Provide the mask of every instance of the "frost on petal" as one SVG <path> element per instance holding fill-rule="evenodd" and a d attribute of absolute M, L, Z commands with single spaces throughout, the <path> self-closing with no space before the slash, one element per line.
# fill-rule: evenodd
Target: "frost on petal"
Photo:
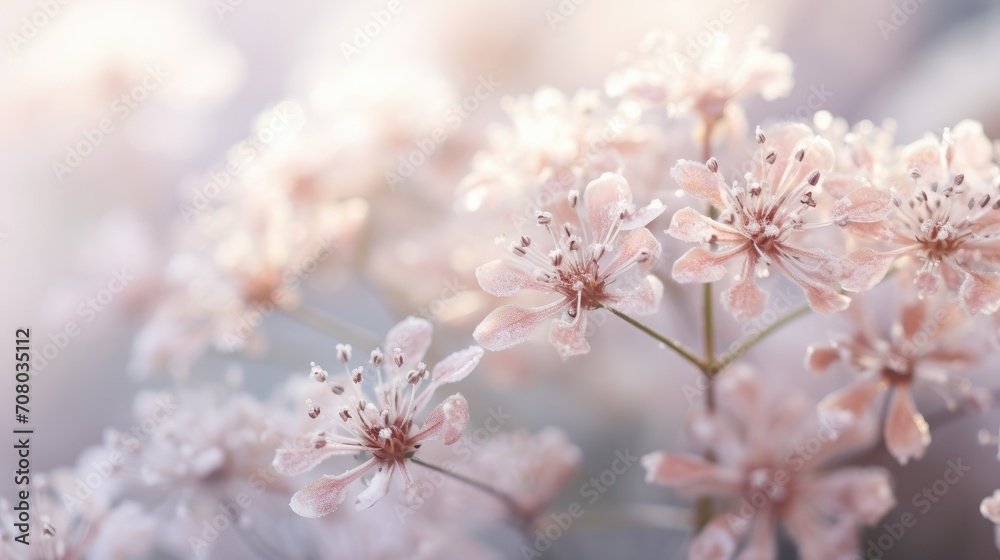
<path fill-rule="evenodd" d="M 398 348 L 402 351 L 405 367 L 415 366 L 424 356 L 431 343 L 433 328 L 430 322 L 424 319 L 410 316 L 405 319 L 391 329 L 386 336 L 386 350 L 391 353 Z M 392 364 L 392 360 L 387 360 L 387 364 Z"/>
<path fill-rule="evenodd" d="M 912 394 L 908 387 L 899 386 L 894 390 L 889 405 L 888 414 L 885 422 L 884 433 L 887 449 L 901 465 L 905 465 L 911 458 L 921 459 L 926 448 L 930 444 L 931 438 L 928 426 L 922 415 L 917 411 Z"/>
<path fill-rule="evenodd" d="M 587 186 L 584 193 L 584 202 L 587 209 L 589 221 L 596 240 L 603 241 L 619 219 L 622 211 L 631 203 L 632 198 L 629 186 L 625 179 L 619 175 L 612 173 L 604 173 L 601 177 L 590 182 Z"/>
<path fill-rule="evenodd" d="M 862 187 L 837 200 L 832 217 L 833 221 L 841 225 L 845 225 L 850 222 L 859 223 L 870 223 L 879 221 L 885 218 L 892 208 L 892 194 L 888 190 L 871 187 Z"/>
<path fill-rule="evenodd" d="M 589 353 L 591 347 L 585 337 L 587 321 L 587 313 L 581 309 L 578 317 L 568 322 L 558 319 L 553 322 L 550 332 L 549 341 L 557 350 L 563 359 L 567 359 L 572 356 Z"/>
<path fill-rule="evenodd" d="M 1000 490 L 995 490 L 992 495 L 982 500 L 980 507 L 980 511 L 983 517 L 995 524 L 1000 524 Z"/>
<path fill-rule="evenodd" d="M 300 446 L 293 448 L 279 448 L 276 452 L 272 465 L 277 472 L 289 476 L 296 476 L 312 469 L 331 456 L 357 453 L 364 448 L 354 445 L 327 444 L 319 448 L 314 445 L 308 445 L 308 441 L 303 440 Z"/>
<path fill-rule="evenodd" d="M 445 358 L 433 367 L 432 372 L 432 380 L 441 384 L 453 383 L 464 379 L 479 363 L 484 353 L 483 348 L 476 346 L 472 346 L 467 349 L 455 352 Z"/>
<path fill-rule="evenodd" d="M 655 276 L 648 274 L 637 288 L 613 293 L 604 298 L 604 302 L 629 315 L 648 315 L 656 312 L 661 302 L 664 288 L 663 283 Z"/>
<path fill-rule="evenodd" d="M 810 308 L 820 313 L 827 314 L 831 314 L 842 311 L 848 307 L 850 303 L 850 299 L 829 286 L 811 280 L 790 272 L 788 277 L 796 282 L 803 290 L 806 296 Z M 787 267 L 783 267 L 785 271 L 789 272 Z"/>
<path fill-rule="evenodd" d="M 705 164 L 693 161 L 681 159 L 670 170 L 671 175 L 685 192 L 695 197 L 709 202 L 718 208 L 723 208 L 722 190 L 724 186 L 723 180 L 717 174 L 712 172 Z"/>
<path fill-rule="evenodd" d="M 860 418 L 880 392 L 880 380 L 876 378 L 864 377 L 858 379 L 826 396 L 818 405 L 818 410 L 822 418 L 851 421 L 855 421 Z M 842 418 L 846 414 L 850 418 Z"/>
<path fill-rule="evenodd" d="M 769 295 L 759 287 L 752 276 L 747 275 L 740 280 L 734 283 L 721 294 L 721 300 L 724 308 L 732 314 L 737 320 L 742 321 L 753 319 L 763 312 Z"/>
<path fill-rule="evenodd" d="M 327 475 L 309 484 L 293 495 L 290 504 L 291 509 L 298 515 L 309 518 L 318 518 L 334 512 L 345 499 L 347 494 L 347 486 L 380 462 L 373 458 L 365 463 L 341 475 L 335 476 Z"/>
<path fill-rule="evenodd" d="M 864 292 L 871 289 L 882 280 L 895 260 L 895 256 L 890 253 L 882 253 L 869 248 L 863 248 L 852 252 L 842 257 L 838 264 L 841 276 L 840 283 L 844 290 L 855 292 Z"/>
<path fill-rule="evenodd" d="M 412 439 L 419 441 L 433 439 L 443 435 L 445 445 L 450 445 L 458 441 L 465 431 L 469 418 L 469 410 L 467 401 L 461 393 L 456 393 L 446 399 L 431 411 L 420 430 Z"/>
<path fill-rule="evenodd" d="M 612 270 L 621 266 L 632 259 L 644 256 L 643 260 L 636 265 L 639 270 L 648 271 L 654 267 L 661 253 L 662 248 L 659 242 L 648 229 L 643 228 L 623 233 L 615 240 L 618 245 L 615 258 L 608 266 L 606 270 Z"/>
<path fill-rule="evenodd" d="M 473 334 L 474 339 L 483 347 L 492 351 L 497 351 L 507 349 L 523 342 L 530 338 L 540 323 L 551 317 L 567 304 L 566 300 L 559 300 L 551 304 L 537 308 L 529 308 L 512 304 L 503 306 L 490 313 L 476 328 Z"/>
<path fill-rule="evenodd" d="M 387 494 L 389 490 L 389 486 L 394 468 L 394 464 L 386 464 L 384 463 L 380 465 L 367 488 L 356 497 L 355 504 L 356 510 L 363 510 L 368 509 Z"/>
<path fill-rule="evenodd" d="M 488 293 L 495 296 L 504 297 L 513 295 L 523 289 L 529 289 L 548 292 L 552 291 L 548 286 L 535 280 L 529 272 L 507 259 L 498 259 L 485 264 L 476 269 L 476 277 L 481 288 Z"/>
<path fill-rule="evenodd" d="M 656 452 L 642 456 L 641 462 L 646 471 L 646 482 L 672 487 L 685 494 L 699 494 L 707 492 L 732 490 L 740 484 L 741 478 L 738 474 L 693 455 Z"/>
<path fill-rule="evenodd" d="M 992 272 L 969 271 L 960 287 L 959 292 L 963 308 L 970 316 L 980 313 L 989 314 L 995 313 L 1000 306 L 1000 274 Z"/>
<path fill-rule="evenodd" d="M 725 263 L 734 258 L 746 249 L 742 245 L 738 248 L 718 253 L 712 253 L 701 247 L 695 247 L 691 249 L 674 262 L 672 269 L 672 276 L 678 283 L 707 282 L 714 282 L 722 279 L 726 273 Z"/>
<path fill-rule="evenodd" d="M 860 522 L 870 526 L 874 525 L 897 504 L 892 490 L 891 475 L 886 469 L 878 467 L 854 467 L 839 469 L 825 476 L 820 483 L 820 491 L 833 501 L 833 506 L 840 511 L 849 512 L 857 517 Z"/>
<path fill-rule="evenodd" d="M 733 228 L 724 225 L 688 207 L 680 210 L 673 215 L 667 233 L 677 239 L 688 242 L 699 243 L 705 242 L 734 243 L 741 242 L 747 238 Z"/>
<path fill-rule="evenodd" d="M 840 351 L 838 347 L 833 345 L 827 346 L 812 346 L 808 347 L 805 361 L 806 365 L 811 371 L 818 372 L 826 371 L 832 364 L 840 360 Z"/>
<path fill-rule="evenodd" d="M 933 294 L 938 290 L 940 283 L 940 276 L 934 272 L 926 270 L 921 270 L 916 273 L 914 283 L 918 290 L 917 294 L 919 298 L 925 298 Z"/>
<path fill-rule="evenodd" d="M 666 206 L 658 199 L 654 199 L 647 205 L 632 212 L 626 216 L 621 225 L 621 229 L 624 231 L 636 229 L 644 227 L 662 214 L 666 210 Z"/>

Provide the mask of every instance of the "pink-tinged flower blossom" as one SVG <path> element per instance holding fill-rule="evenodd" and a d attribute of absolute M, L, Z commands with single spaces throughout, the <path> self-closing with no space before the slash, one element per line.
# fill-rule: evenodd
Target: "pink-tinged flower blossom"
<path fill-rule="evenodd" d="M 720 374 L 715 385 L 718 407 L 714 413 L 700 408 L 694 415 L 690 431 L 702 446 L 716 457 L 715 463 L 693 454 L 656 452 L 643 457 L 647 481 L 668 486 L 685 495 L 723 497 L 734 505 L 730 510 L 717 513 L 691 543 L 687 557 L 691 560 L 766 559 L 777 558 L 777 528 L 781 524 L 799 548 L 799 557 L 814 560 L 837 560 L 857 551 L 859 528 L 873 525 L 895 505 L 889 473 L 881 468 L 850 467 L 835 469 L 827 468 L 835 456 L 856 447 L 865 433 L 840 433 L 838 427 L 810 421 L 811 404 L 805 399 L 785 394 L 779 399 L 768 396 L 759 378 L 745 369 L 729 369 Z"/>
<path fill-rule="evenodd" d="M 772 264 L 804 290 L 809 304 L 814 310 L 829 314 L 845 309 L 849 300 L 830 285 L 839 279 L 838 259 L 827 250 L 804 247 L 806 231 L 825 226 L 874 221 L 882 217 L 890 205 L 889 196 L 873 188 L 858 188 L 838 201 L 831 216 L 820 215 L 814 196 L 820 192 L 824 173 L 832 170 L 834 155 L 829 142 L 816 136 L 804 125 L 784 123 L 772 128 L 765 136 L 758 128 L 757 139 L 761 145 L 754 162 L 753 171 L 746 174 L 744 183 L 727 184 L 718 170 L 718 164 L 713 158 L 706 164 L 681 159 L 671 170 L 672 175 L 687 193 L 706 201 L 720 213 L 717 219 L 707 217 L 692 208 L 682 209 L 674 215 L 667 233 L 683 241 L 708 244 L 709 248 L 695 247 L 678 259 L 673 266 L 673 278 L 679 282 L 716 282 L 726 275 L 725 263 L 737 259 L 742 260 L 740 270 L 731 287 L 722 293 L 722 303 L 739 320 L 753 319 L 763 311 L 768 296 L 756 283 L 756 277 L 768 277 Z"/>
<path fill-rule="evenodd" d="M 662 296 L 663 284 L 649 272 L 659 257 L 661 246 L 645 226 L 663 212 L 664 206 L 656 199 L 643 208 L 635 208 L 627 181 L 619 175 L 607 173 L 588 184 L 581 201 L 578 191 L 571 191 L 568 196 L 569 206 L 575 210 L 575 223 L 568 222 L 557 227 L 550 212 L 536 212 L 537 225 L 545 230 L 541 240 L 525 235 L 511 245 L 512 258 L 494 260 L 475 271 L 480 285 L 488 293 L 499 297 L 510 296 L 524 289 L 559 295 L 558 299 L 540 307 L 531 308 L 513 304 L 502 306 L 491 313 L 475 328 L 474 337 L 485 348 L 496 351 L 512 347 L 528 339 L 542 322 L 561 313 L 553 323 L 549 339 L 563 358 L 589 352 L 590 346 L 585 337 L 588 312 L 601 306 L 611 306 L 627 314 L 643 315 L 655 312 Z M 539 247 L 550 239 L 554 247 L 550 249 Z"/>
<path fill-rule="evenodd" d="M 127 560 L 144 557 L 153 541 L 156 525 L 154 520 L 139 504 L 132 502 L 111 503 L 100 487 L 92 489 L 82 482 L 90 472 L 61 469 L 50 474 L 32 474 L 29 505 L 30 519 L 25 542 L 17 541 L 17 537 L 25 538 L 15 527 L 15 523 L 25 522 L 19 515 L 22 511 L 15 511 L 9 501 L 0 498 L 0 558 L 7 560 L 69 560 L 76 559 Z M 19 505 L 21 500 L 15 496 L 12 505 Z M 81 494 L 80 486 L 92 494 Z"/>
<path fill-rule="evenodd" d="M 995 490 L 993 494 L 983 499 L 980 505 L 980 512 L 983 517 L 987 519 L 995 525 L 994 532 L 995 545 L 1000 549 L 1000 490 Z"/>
<path fill-rule="evenodd" d="M 421 361 L 431 343 L 432 327 L 426 320 L 409 317 L 389 331 L 386 341 L 387 354 L 378 348 L 371 352 L 370 368 L 360 367 L 349 369 L 351 350 L 347 345 L 338 345 L 338 356 L 345 368 L 345 378 L 333 378 L 319 366 L 312 366 L 311 377 L 329 388 L 330 406 L 307 401 L 307 415 L 319 421 L 322 426 L 309 436 L 290 443 L 277 451 L 273 464 L 279 472 L 293 476 L 309 471 L 334 455 L 366 454 L 368 460 L 338 476 L 326 475 L 293 495 L 290 505 L 294 512 L 305 517 L 321 517 L 334 511 L 346 499 L 348 485 L 370 472 L 375 471 L 368 486 L 356 499 L 357 509 L 367 509 L 387 494 L 392 476 L 398 470 L 408 488 L 414 485 L 406 463 L 425 442 L 441 437 L 448 446 L 459 440 L 469 419 L 468 402 L 459 392 L 449 397 L 428 413 L 422 424 L 417 424 L 417 418 L 440 386 L 462 380 L 475 368 L 484 351 L 475 346 L 453 353 L 430 369 Z M 378 380 L 372 400 L 366 397 L 360 384 L 366 379 L 374 376 Z"/>
<path fill-rule="evenodd" d="M 942 304 L 933 305 L 929 298 L 905 303 L 887 336 L 878 331 L 873 315 L 856 303 L 850 312 L 857 322 L 857 331 L 850 337 L 838 337 L 831 344 L 810 347 L 806 359 L 808 367 L 815 371 L 824 371 L 836 362 L 844 362 L 862 373 L 857 379 L 823 399 L 818 406 L 821 416 L 840 418 L 845 421 L 857 421 L 883 393 L 890 393 L 883 433 L 887 449 L 900 464 L 922 457 L 931 440 L 929 426 L 916 407 L 913 391 L 915 385 L 928 383 L 937 388 L 952 408 L 956 404 L 944 391 L 951 388 L 972 403 L 982 406 L 989 394 L 972 388 L 968 380 L 955 374 L 977 363 L 983 353 L 956 341 L 968 332 L 969 320 L 957 306 Z"/>
<path fill-rule="evenodd" d="M 493 435 L 489 441 L 474 451 L 473 457 L 466 463 L 460 464 L 459 470 L 471 478 L 482 481 L 511 497 L 518 507 L 516 514 L 525 520 L 533 520 L 543 513 L 580 469 L 581 450 L 569 441 L 565 433 L 555 427 L 547 427 L 534 435 L 524 430 Z M 512 513 L 501 510 L 503 504 L 493 497 L 473 488 L 463 488 L 457 495 L 466 505 L 471 499 L 478 504 L 476 509 L 495 510 L 499 513 Z"/>
<path fill-rule="evenodd" d="M 637 107 L 625 105 L 615 106 L 608 104 L 597 91 L 582 90 L 570 97 L 554 88 L 543 88 L 532 95 L 503 99 L 503 105 L 512 123 L 508 126 L 495 126 L 489 133 L 489 147 L 475 155 L 472 172 L 462 180 L 458 192 L 460 208 L 469 211 L 484 209 L 520 210 L 526 198 L 538 208 L 547 210 L 563 201 L 570 190 L 578 190 L 605 172 L 615 172 L 623 167 L 623 155 L 644 145 L 655 130 L 636 124 L 640 114 Z"/>
<path fill-rule="evenodd" d="M 863 292 L 882 278 L 894 262 L 904 257 L 903 267 L 916 269 L 914 280 L 920 297 L 926 297 L 944 287 L 947 291 L 958 295 L 961 307 L 969 314 L 993 314 L 1000 306 L 1000 199 L 996 198 L 1000 177 L 993 159 L 992 144 L 983 133 L 981 124 L 964 120 L 952 130 L 945 130 L 941 140 L 928 136 L 903 148 L 899 161 L 911 178 L 910 184 L 900 184 L 892 199 L 897 209 L 868 229 L 869 234 L 894 248 L 886 251 L 865 248 L 844 259 L 846 267 L 854 271 L 843 280 L 844 289 Z"/>
<path fill-rule="evenodd" d="M 764 28 L 757 28 L 743 44 L 734 43 L 726 33 L 718 33 L 700 56 L 692 58 L 685 52 L 683 44 L 673 34 L 658 32 L 649 33 L 640 45 L 639 53 L 626 58 L 621 68 L 608 76 L 605 88 L 611 97 L 623 96 L 666 107 L 670 114 L 676 115 L 694 111 L 706 122 L 713 123 L 726 116 L 742 121 L 742 112 L 734 103 L 757 93 L 767 101 L 787 95 L 793 85 L 791 60 L 784 54 L 775 52 L 764 44 L 768 34 Z"/>

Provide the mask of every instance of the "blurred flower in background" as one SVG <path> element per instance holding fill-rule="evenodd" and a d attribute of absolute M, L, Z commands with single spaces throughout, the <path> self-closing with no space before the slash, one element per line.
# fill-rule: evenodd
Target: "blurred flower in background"
<path fill-rule="evenodd" d="M 703 2 L 446 0 L 252 4 L 237 1 L 16 0 L 0 8 L 4 42 L 0 59 L 0 248 L 4 333 L 30 328 L 30 352 L 17 350 L 0 394 L 9 407 L 27 401 L 26 421 L 10 418 L 0 459 L 0 552 L 11 559 L 396 558 L 989 558 L 998 554 L 993 525 L 1000 521 L 992 400 L 1000 291 L 995 229 L 1000 193 L 1000 111 L 996 104 L 1000 11 L 993 2 L 722 0 Z M 455 384 L 452 397 L 429 398 L 445 382 Z M 365 508 L 337 507 L 350 494 Z"/>

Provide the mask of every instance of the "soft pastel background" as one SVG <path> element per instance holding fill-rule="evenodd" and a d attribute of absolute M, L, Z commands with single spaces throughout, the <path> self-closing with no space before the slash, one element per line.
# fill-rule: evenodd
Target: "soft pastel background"
<path fill-rule="evenodd" d="M 15 327 L 30 326 L 36 349 L 77 316 L 76 306 L 105 286 L 119 267 L 138 273 L 152 268 L 178 220 L 179 206 L 233 145 L 249 135 L 254 117 L 285 99 L 303 99 L 304 91 L 334 103 L 340 94 L 364 99 L 372 76 L 390 78 L 401 108 L 420 103 L 423 114 L 441 114 L 451 102 L 472 92 L 481 76 L 491 76 L 502 85 L 451 136 L 426 189 L 447 194 L 462 179 L 490 121 L 506 121 L 499 106 L 504 95 L 528 94 L 547 84 L 571 93 L 581 87 L 599 88 L 619 52 L 634 48 L 646 30 L 661 28 L 694 38 L 729 9 L 734 17 L 724 30 L 738 37 L 760 24 L 770 27 L 774 45 L 795 63 L 795 87 L 789 96 L 774 102 L 750 101 L 747 118 L 752 125 L 823 108 L 850 121 L 896 119 L 900 143 L 968 118 L 982 120 L 990 137 L 999 137 L 1000 6 L 988 0 L 864 0 L 584 1 L 553 29 L 545 11 L 560 9 L 556 0 L 401 0 L 403 9 L 349 65 L 339 47 L 385 2 L 244 2 L 219 16 L 217 2 L 178 0 L 73 0 L 14 53 L 8 39 L 40 5 L 18 0 L 0 7 L 0 29 L 6 38 L 0 54 L 0 322 L 11 346 Z M 473 425 L 480 425 L 487 409 L 500 406 L 514 414 L 511 427 L 558 425 L 584 450 L 581 482 L 607 468 L 617 450 L 681 449 L 687 400 L 681 387 L 695 381 L 688 367 L 622 324 L 608 322 L 591 341 L 596 352 L 564 363 L 542 342 L 512 358 L 489 355 L 463 390 L 473 405 Z M 105 426 L 130 426 L 132 397 L 142 385 L 126 373 L 132 337 L 142 321 L 135 316 L 155 282 L 144 277 L 120 294 L 35 376 L 32 389 L 33 467 L 38 472 L 73 463 L 84 447 L 99 442 Z M 995 429 L 1000 414 L 971 415 L 934 432 L 934 443 L 923 460 L 902 470 L 881 450 L 869 459 L 894 469 L 899 510 L 886 518 L 894 522 L 920 488 L 941 477 L 948 461 L 960 458 L 974 468 L 885 558 L 994 558 L 992 526 L 978 514 L 978 501 L 1000 484 L 994 447 L 981 447 L 975 438 L 979 428 Z M 308 302 L 377 334 L 405 315 L 432 308 L 443 331 L 437 344 L 447 350 L 471 343 L 471 328 L 485 312 L 466 317 L 452 285 L 474 291 L 474 284 L 436 272 L 401 249 L 371 256 L 375 262 L 328 285 L 322 277 L 311 278 L 304 292 Z M 627 503 L 685 503 L 665 490 L 646 486 L 636 465 L 553 552 L 555 558 L 673 558 L 680 541 L 670 529 L 650 527 L 623 514 Z M 261 395 L 293 374 L 304 374 L 310 360 L 333 362 L 333 340 L 277 315 L 264 324 L 270 340 L 264 357 L 236 358 L 211 353 L 197 363 L 192 374 L 218 379 L 229 362 L 244 363 L 248 388 Z M 763 372 L 820 395 L 838 383 L 803 371 L 801 350 L 844 326 L 844 321 L 809 317 L 765 342 L 747 357 Z M 697 347 L 697 315 L 688 290 L 668 289 L 663 312 L 651 322 Z M 57 180 L 50 164 L 104 116 L 115 120 L 115 130 L 72 172 Z M 495 231 L 460 231 L 433 239 L 431 250 L 486 261 L 477 247 L 490 247 Z M 148 66 L 162 65 L 169 77 L 122 120 L 112 110 L 115 97 L 140 82 Z M 411 229 L 398 231 L 400 238 L 446 219 L 412 207 L 400 209 Z M 406 71 L 441 76 L 441 91 L 416 91 L 406 86 Z M 4 433 L 10 429 L 13 375 L 0 383 Z M 897 29 L 887 30 L 896 6 L 919 6 Z M 740 328 L 722 316 L 721 341 L 735 340 Z M 13 471 L 9 444 L 2 443 L 0 473 Z M 395 192 L 363 193 L 372 203 L 390 204 Z M 681 245 L 665 244 L 666 261 L 681 254 Z M 0 477 L 0 495 L 12 492 L 11 476 Z M 891 300 L 891 289 L 881 288 L 870 300 Z M 563 501 L 573 501 L 578 484 L 571 484 Z M 666 518 L 656 523 L 669 526 L 684 521 Z M 830 93 L 817 104 L 815 91 Z M 931 408 L 942 404 L 928 394 Z"/>

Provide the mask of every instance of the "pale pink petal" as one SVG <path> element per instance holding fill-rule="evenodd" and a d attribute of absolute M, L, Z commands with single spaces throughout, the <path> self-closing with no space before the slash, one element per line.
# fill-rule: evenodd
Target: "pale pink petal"
<path fill-rule="evenodd" d="M 429 413 L 419 432 L 410 437 L 414 441 L 432 440 L 443 435 L 445 445 L 450 445 L 458 441 L 462 436 L 466 428 L 469 418 L 469 410 L 467 401 L 461 393 L 457 393 L 447 398 Z"/>
<path fill-rule="evenodd" d="M 776 262 L 789 278 L 801 287 L 805 293 L 808 303 L 813 310 L 824 314 L 832 314 L 846 309 L 850 303 L 850 299 L 829 286 L 818 282 L 808 277 L 807 272 L 794 268 L 795 264 L 789 260 L 777 258 Z"/>
<path fill-rule="evenodd" d="M 679 240 L 698 243 L 709 242 L 716 242 L 726 244 L 746 241 L 746 237 L 734 229 L 709 218 L 689 207 L 680 210 L 673 215 L 670 226 L 666 233 Z"/>
<path fill-rule="evenodd" d="M 703 458 L 692 455 L 657 452 L 642 456 L 641 462 L 646 471 L 646 483 L 654 483 L 674 488 L 680 492 L 691 495 L 716 492 L 723 493 L 737 488 L 741 482 L 741 476 L 736 472 L 707 461 Z"/>
<path fill-rule="evenodd" d="M 893 493 L 891 475 L 886 469 L 879 467 L 845 467 L 830 472 L 817 481 L 814 493 L 819 506 L 826 511 L 849 513 L 865 525 L 874 525 L 897 504 Z"/>
<path fill-rule="evenodd" d="M 632 200 L 631 191 L 626 180 L 618 174 L 610 173 L 604 173 L 601 177 L 590 182 L 587 186 L 584 193 L 584 201 L 595 240 L 603 242 Z"/>
<path fill-rule="evenodd" d="M 483 348 L 476 346 L 472 346 L 467 349 L 455 352 L 451 354 L 435 365 L 432 370 L 432 380 L 440 384 L 444 384 L 457 382 L 465 378 L 479 363 L 484 353 Z"/>
<path fill-rule="evenodd" d="M 917 411 L 911 391 L 905 386 L 897 386 L 893 392 L 890 402 L 884 429 L 884 436 L 888 450 L 901 465 L 905 465 L 911 458 L 921 459 L 931 440 L 929 428 L 922 415 Z"/>
<path fill-rule="evenodd" d="M 339 476 L 333 476 L 327 475 L 309 484 L 293 495 L 290 504 L 291 509 L 300 516 L 310 518 L 318 518 L 334 512 L 346 497 L 348 485 L 363 475 L 376 465 L 380 464 L 379 460 L 373 457 L 361 465 Z"/>
<path fill-rule="evenodd" d="M 807 353 L 805 361 L 806 365 L 811 371 L 818 372 L 822 372 L 826 370 L 834 363 L 841 359 L 840 350 L 837 346 L 833 345 L 827 346 L 811 346 L 807 348 Z"/>
<path fill-rule="evenodd" d="M 775 514 L 769 511 L 761 511 L 751 520 L 753 524 L 749 537 L 743 549 L 735 560 L 773 560 L 777 555 L 777 539 Z"/>
<path fill-rule="evenodd" d="M 528 271 L 507 259 L 498 259 L 485 264 L 476 269 L 476 277 L 481 288 L 488 293 L 495 296 L 504 297 L 513 295 L 523 289 L 539 290 L 545 292 L 550 292 L 551 288 L 547 285 L 537 281 Z"/>
<path fill-rule="evenodd" d="M 739 542 L 747 530 L 748 522 L 741 517 L 730 512 L 726 512 L 716 516 L 692 539 L 687 556 L 688 560 L 731 560 L 736 552 Z"/>
<path fill-rule="evenodd" d="M 825 193 L 836 199 L 843 198 L 858 189 L 866 186 L 867 184 L 863 179 L 846 175 L 832 175 L 825 178 L 823 184 L 823 189 Z"/>
<path fill-rule="evenodd" d="M 661 254 L 662 248 L 659 242 L 648 229 L 643 228 L 621 233 L 616 240 L 616 252 L 614 260 L 607 266 L 606 271 L 614 271 L 636 257 L 642 260 L 636 266 L 637 270 L 648 271 L 654 267 Z"/>
<path fill-rule="evenodd" d="M 840 225 L 845 225 L 849 222 L 862 223 L 871 223 L 879 221 L 885 218 L 892 208 L 892 194 L 888 190 L 871 187 L 862 187 L 837 200 L 832 219 Z"/>
<path fill-rule="evenodd" d="M 718 208 L 723 208 L 722 190 L 725 185 L 722 179 L 718 174 L 713 172 L 703 163 L 681 159 L 670 170 L 671 175 L 685 192 L 697 198 L 710 202 Z"/>
<path fill-rule="evenodd" d="M 918 297 L 925 298 L 933 294 L 938 290 L 941 280 L 940 276 L 934 272 L 926 270 L 921 270 L 916 273 L 916 276 L 913 281 L 918 290 Z"/>
<path fill-rule="evenodd" d="M 644 227 L 662 214 L 666 210 L 666 206 L 658 199 L 654 199 L 650 203 L 643 207 L 637 209 L 626 216 L 620 227 L 624 231 L 636 229 Z"/>
<path fill-rule="evenodd" d="M 1000 307 L 1000 273 L 969 271 L 959 289 L 959 294 L 964 310 L 971 316 L 979 313 L 988 314 L 995 313 Z"/>
<path fill-rule="evenodd" d="M 769 295 L 757 286 L 752 274 L 744 274 L 739 281 L 734 283 L 722 293 L 721 300 L 724 308 L 728 311 L 739 321 L 746 321 L 758 316 L 763 312 Z"/>
<path fill-rule="evenodd" d="M 913 339 L 916 334 L 923 331 L 927 317 L 927 299 L 916 299 L 917 300 L 904 304 L 900 312 L 900 317 L 898 323 L 898 328 L 903 339 L 908 341 Z"/>
<path fill-rule="evenodd" d="M 476 328 L 473 334 L 474 339 L 483 347 L 492 351 L 497 351 L 507 349 L 523 342 L 530 338 L 540 323 L 551 317 L 568 304 L 567 300 L 562 299 L 542 307 L 536 308 L 528 308 L 518 305 L 505 305 L 491 312 Z"/>
<path fill-rule="evenodd" d="M 355 506 L 358 511 L 368 509 L 387 494 L 389 490 L 389 486 L 394 468 L 394 464 L 388 463 L 384 463 L 379 466 L 368 487 L 358 495 L 355 501 Z"/>
<path fill-rule="evenodd" d="M 748 250 L 749 245 L 745 244 L 717 253 L 712 253 L 700 247 L 695 247 L 689 250 L 676 261 L 672 268 L 672 276 L 675 281 L 682 283 L 700 282 L 698 283 L 714 282 L 722 279 L 726 273 L 725 263 Z"/>
<path fill-rule="evenodd" d="M 326 443 L 323 447 L 305 446 L 294 448 L 279 448 L 276 453 L 271 465 L 280 473 L 289 476 L 296 476 L 312 469 L 331 456 L 357 453 L 367 448 L 357 445 L 335 444 Z"/>
<path fill-rule="evenodd" d="M 626 314 L 640 316 L 655 313 L 658 309 L 662 298 L 664 286 L 657 276 L 647 275 L 638 287 L 627 291 L 614 292 L 605 297 L 603 302 Z"/>
<path fill-rule="evenodd" d="M 821 417 L 833 420 L 850 422 L 857 421 L 869 407 L 875 398 L 881 391 L 881 381 L 876 377 L 862 377 L 835 391 L 821 400 L 817 407 Z M 850 416 L 844 419 L 845 414 Z"/>
<path fill-rule="evenodd" d="M 882 253 L 869 248 L 863 248 L 852 252 L 842 257 L 838 264 L 841 274 L 840 282 L 843 289 L 852 292 L 865 292 L 871 289 L 883 279 L 895 260 L 896 256 L 890 253 Z"/>
<path fill-rule="evenodd" d="M 585 336 L 587 321 L 587 314 L 586 310 L 580 310 L 577 317 L 569 322 L 558 319 L 553 322 L 550 332 L 549 341 L 557 350 L 563 359 L 576 355 L 587 354 L 590 350 L 590 346 Z"/>
<path fill-rule="evenodd" d="M 923 180 L 929 182 L 943 182 L 946 178 L 946 167 L 940 143 L 937 139 L 930 136 L 926 136 L 902 148 L 901 156 L 908 169 L 915 168 L 920 171 Z"/>
<path fill-rule="evenodd" d="M 995 524 L 1000 524 L 1000 490 L 995 490 L 993 494 L 982 500 L 980 507 L 980 512 L 983 517 Z"/>
<path fill-rule="evenodd" d="M 410 316 L 405 319 L 391 329 L 386 336 L 386 350 L 390 356 L 386 363 L 395 367 L 391 358 L 392 354 L 397 348 L 401 350 L 404 360 L 404 367 L 415 367 L 423 358 L 431 343 L 433 328 L 430 322 L 424 319 Z"/>

